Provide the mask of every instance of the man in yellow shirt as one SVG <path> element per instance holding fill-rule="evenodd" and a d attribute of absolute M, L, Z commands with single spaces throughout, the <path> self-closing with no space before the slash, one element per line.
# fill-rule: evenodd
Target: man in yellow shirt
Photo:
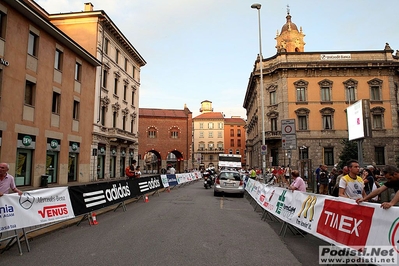
<path fill-rule="evenodd" d="M 360 168 L 358 161 L 354 160 L 350 160 L 347 165 L 348 167 L 349 173 L 341 178 L 339 184 L 339 196 L 354 199 L 364 198 L 366 195 L 364 189 L 364 183 L 363 179 L 359 176 L 358 175 Z"/>

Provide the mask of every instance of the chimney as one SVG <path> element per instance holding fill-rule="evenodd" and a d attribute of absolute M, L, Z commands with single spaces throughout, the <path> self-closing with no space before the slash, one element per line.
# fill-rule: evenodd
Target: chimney
<path fill-rule="evenodd" d="M 93 11 L 93 4 L 90 2 L 86 2 L 88 3 L 84 3 L 84 11 Z"/>

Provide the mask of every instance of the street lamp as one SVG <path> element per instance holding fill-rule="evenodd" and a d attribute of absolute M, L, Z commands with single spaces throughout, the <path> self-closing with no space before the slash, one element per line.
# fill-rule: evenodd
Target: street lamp
<path fill-rule="evenodd" d="M 261 25 L 260 14 L 261 4 L 257 3 L 251 5 L 251 8 L 259 10 L 258 11 L 258 18 L 259 38 L 259 58 L 260 78 L 260 88 L 261 108 L 262 128 L 262 147 L 265 147 L 265 127 L 264 106 L 264 101 L 263 80 L 263 58 L 262 54 L 261 33 Z M 266 172 L 266 154 L 262 153 L 262 169 L 264 175 Z"/>

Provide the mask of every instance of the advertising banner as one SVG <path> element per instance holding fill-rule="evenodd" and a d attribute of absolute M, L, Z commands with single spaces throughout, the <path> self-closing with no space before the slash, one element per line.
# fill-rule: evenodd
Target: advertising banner
<path fill-rule="evenodd" d="M 24 193 L 20 196 L 16 193 L 3 195 L 0 199 L 0 233 L 6 231 L 18 229 L 27 227 L 70 219 L 75 217 L 72 207 L 67 187 L 59 187 L 57 188 L 49 188 L 23 192 Z"/>
<path fill-rule="evenodd" d="M 393 207 L 387 210 L 380 208 L 380 204 L 374 203 L 363 203 L 359 205 L 353 200 L 345 198 L 294 191 L 278 187 L 270 186 L 261 183 L 250 178 L 247 182 L 246 189 L 253 199 L 265 210 L 284 221 L 302 230 L 337 246 L 345 246 L 351 248 L 356 248 L 368 246 L 391 246 L 399 253 L 397 246 L 399 242 L 399 207 Z"/>

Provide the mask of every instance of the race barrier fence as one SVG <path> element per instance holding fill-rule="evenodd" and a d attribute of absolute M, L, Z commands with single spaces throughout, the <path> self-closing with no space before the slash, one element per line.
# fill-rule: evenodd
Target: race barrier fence
<path fill-rule="evenodd" d="M 335 246 L 357 249 L 368 246 L 391 246 L 398 254 L 399 232 L 399 208 L 393 207 L 387 210 L 380 208 L 380 204 L 364 202 L 359 205 L 352 199 L 343 198 L 289 190 L 284 188 L 267 185 L 252 179 L 248 179 L 245 190 L 257 204 L 257 206 L 261 206 L 264 212 L 262 218 L 277 219 L 282 221 L 282 226 L 279 234 L 285 234 L 287 227 L 296 232 L 305 232 L 313 235 Z"/>
<path fill-rule="evenodd" d="M 188 173 L 172 175 L 158 175 L 143 177 L 136 179 L 125 179 L 65 187 L 44 188 L 30 191 L 24 191 L 20 197 L 17 193 L 10 194 L 6 194 L 0 198 L 0 243 L 8 240 L 6 247 L 1 251 L 3 252 L 8 249 L 12 244 L 17 243 L 20 254 L 22 254 L 22 250 L 20 242 L 23 239 L 26 243 L 28 251 L 30 250 L 27 234 L 38 229 L 81 216 L 83 217 L 78 224 L 86 218 L 89 219 L 92 212 L 111 206 L 118 204 L 115 210 L 121 206 L 125 212 L 126 210 L 125 201 L 129 199 L 144 197 L 158 193 L 160 189 L 166 188 L 183 186 L 202 177 L 199 172 Z M 17 232 L 20 228 L 22 231 L 22 237 Z M 4 232 L 4 237 L 1 236 Z"/>

